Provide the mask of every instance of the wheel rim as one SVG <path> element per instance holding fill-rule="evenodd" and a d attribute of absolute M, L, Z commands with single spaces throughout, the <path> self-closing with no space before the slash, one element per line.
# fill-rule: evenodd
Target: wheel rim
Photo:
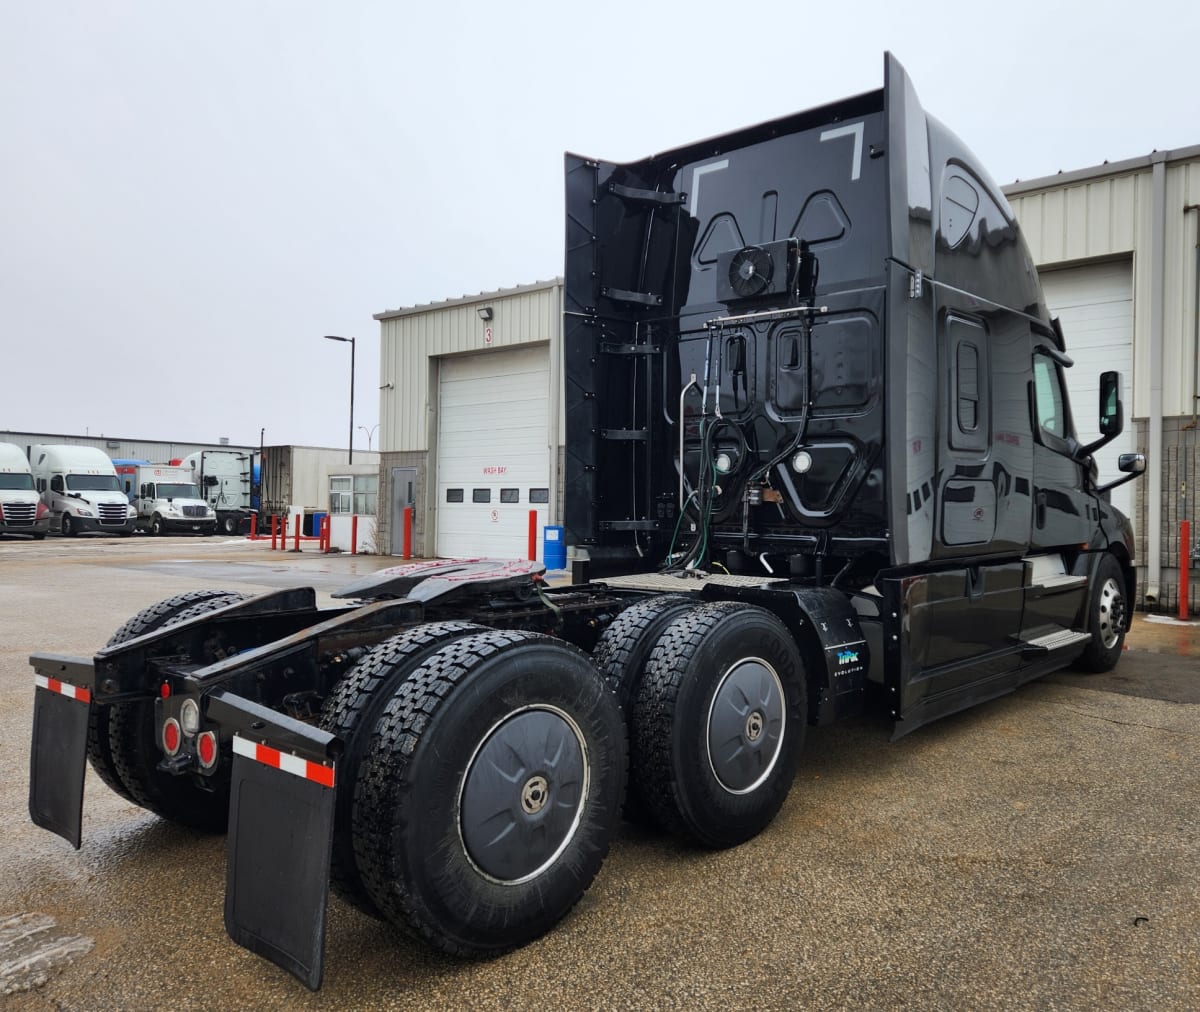
<path fill-rule="evenodd" d="M 534 879 L 554 864 L 575 836 L 587 801 L 590 783 L 587 744 L 573 718 L 555 707 L 539 706 L 513 711 L 493 726 L 481 740 L 467 767 L 460 791 L 458 807 L 458 829 L 468 861 L 485 877 L 502 885 L 517 885 Z"/>
<path fill-rule="evenodd" d="M 1105 649 L 1112 649 L 1119 641 L 1125 627 L 1125 606 L 1120 586 L 1114 578 L 1110 577 L 1105 581 L 1100 590 L 1099 613 L 1099 629 L 1100 637 Z"/>
<path fill-rule="evenodd" d="M 719 785 L 730 794 L 741 795 L 753 792 L 769 778 L 781 752 L 786 726 L 786 704 L 782 683 L 774 668 L 761 658 L 745 658 L 737 662 L 725 673 L 711 700 L 707 726 L 707 746 L 710 768 Z"/>

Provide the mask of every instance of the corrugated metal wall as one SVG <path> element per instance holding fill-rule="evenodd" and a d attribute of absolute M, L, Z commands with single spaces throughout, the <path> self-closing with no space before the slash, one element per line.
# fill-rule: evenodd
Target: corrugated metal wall
<path fill-rule="evenodd" d="M 115 437 L 70 435 L 26 432 L 0 431 L 0 442 L 9 442 L 18 445 L 28 454 L 28 446 L 36 443 L 93 446 L 102 450 L 112 459 L 142 459 L 154 463 L 164 463 L 172 459 L 180 459 L 194 452 L 205 450 L 231 450 L 241 452 L 257 451 L 259 447 L 248 447 L 237 445 L 199 444 L 162 441 L 123 439 Z"/>
<path fill-rule="evenodd" d="M 1043 267 L 1109 257 L 1134 256 L 1134 363 L 1132 415 L 1146 416 L 1155 411 L 1166 416 L 1192 414 L 1195 377 L 1196 212 L 1184 214 L 1184 205 L 1200 203 L 1200 156 L 1166 164 L 1165 175 L 1163 363 L 1164 377 L 1162 404 L 1151 404 L 1148 360 L 1152 281 L 1148 267 L 1153 228 L 1152 201 L 1152 171 L 1149 163 L 1132 170 L 1021 192 L 1020 184 L 1005 189 L 1037 265 Z"/>
<path fill-rule="evenodd" d="M 380 399 L 380 447 L 387 452 L 428 450 L 430 445 L 430 429 L 436 398 L 436 357 L 479 352 L 548 341 L 551 350 L 551 376 L 560 376 L 559 353 L 561 346 L 561 282 L 550 282 L 464 300 L 379 315 L 381 326 Z M 557 404 L 559 443 L 563 426 L 561 398 L 551 398 Z M 478 309 L 490 305 L 494 314 L 491 321 L 480 320 Z M 487 340 L 487 328 L 491 327 L 491 344 Z"/>

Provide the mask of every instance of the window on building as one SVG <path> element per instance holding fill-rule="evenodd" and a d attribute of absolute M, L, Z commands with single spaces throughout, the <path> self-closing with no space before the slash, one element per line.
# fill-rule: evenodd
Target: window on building
<path fill-rule="evenodd" d="M 378 474 L 351 475 L 331 476 L 329 480 L 330 514 L 340 514 L 375 515 L 377 500 Z"/>
<path fill-rule="evenodd" d="M 549 501 L 549 488 L 531 488 L 529 494 L 529 502 L 532 504 L 547 504 Z"/>
<path fill-rule="evenodd" d="M 446 503 L 464 503 L 464 488 L 448 488 L 446 492 Z"/>
<path fill-rule="evenodd" d="M 502 488 L 500 491 L 500 502 L 510 504 L 519 503 L 519 489 L 515 488 Z"/>
<path fill-rule="evenodd" d="M 354 512 L 359 515 L 375 516 L 377 509 L 378 474 L 354 475 L 353 487 L 354 495 Z"/>
<path fill-rule="evenodd" d="M 349 514 L 352 509 L 352 502 L 353 480 L 351 476 L 331 476 L 329 480 L 329 513 L 334 514 Z"/>
<path fill-rule="evenodd" d="M 472 494 L 472 503 L 491 503 L 491 488 L 474 488 Z"/>

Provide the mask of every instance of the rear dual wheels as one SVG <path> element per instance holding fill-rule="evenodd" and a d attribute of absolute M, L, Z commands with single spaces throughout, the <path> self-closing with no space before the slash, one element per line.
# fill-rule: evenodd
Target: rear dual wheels
<path fill-rule="evenodd" d="M 354 854 L 352 816 L 355 788 L 361 761 L 380 716 L 400 684 L 427 658 L 447 643 L 484 630 L 480 626 L 465 622 L 443 622 L 418 625 L 378 644 L 339 681 L 324 702 L 319 721 L 321 728 L 342 738 L 344 748 L 338 762 L 340 787 L 335 800 L 335 823 L 331 861 L 331 886 L 342 898 L 366 912 L 378 916 L 380 912 L 363 885 Z"/>
<path fill-rule="evenodd" d="M 355 785 L 352 821 L 355 858 L 364 885 L 376 907 L 390 919 L 441 950 L 461 955 L 494 955 L 525 944 L 551 928 L 574 906 L 600 869 L 619 813 L 626 771 L 626 736 L 619 708 L 586 655 L 565 643 L 531 633 L 490 631 L 459 638 L 439 648 L 396 686 L 374 730 Z"/>
<path fill-rule="evenodd" d="M 629 811 L 693 843 L 714 848 L 733 846 L 751 838 L 771 823 L 787 795 L 798 765 L 806 724 L 805 676 L 795 641 L 780 619 L 765 609 L 732 601 L 699 605 L 667 599 L 652 599 L 626 611 L 609 629 L 627 638 L 623 664 L 607 675 L 626 695 L 631 737 Z M 618 650 L 598 651 L 601 663 L 616 657 Z"/>
<path fill-rule="evenodd" d="M 88 756 L 92 768 L 110 788 L 127 800 L 169 820 L 205 831 L 223 832 L 228 820 L 229 778 L 215 781 L 213 791 L 200 788 L 188 777 L 176 777 L 156 769 L 161 758 L 153 700 L 103 706 L 89 703 Z M 213 590 L 189 592 L 172 597 L 141 611 L 121 626 L 107 642 L 109 647 L 246 599 L 244 594 Z"/>

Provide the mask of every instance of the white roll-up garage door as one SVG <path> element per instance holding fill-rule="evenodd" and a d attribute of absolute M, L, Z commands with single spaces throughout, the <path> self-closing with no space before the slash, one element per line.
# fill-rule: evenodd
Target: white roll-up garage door
<path fill-rule="evenodd" d="M 1079 438 L 1086 443 L 1098 438 L 1099 373 L 1114 369 L 1122 372 L 1126 427 L 1121 436 L 1096 454 L 1101 484 L 1121 476 L 1117 468 L 1117 455 L 1135 451 L 1135 429 L 1131 415 L 1133 391 L 1133 326 L 1132 271 L 1130 261 L 1123 261 L 1041 272 L 1041 279 L 1050 315 L 1060 317 L 1068 353 L 1076 363 L 1066 373 L 1074 418 Z M 1113 490 L 1112 503 L 1133 520 L 1134 482 Z"/>
<path fill-rule="evenodd" d="M 548 522 L 550 461 L 549 450 L 549 353 L 546 345 L 440 360 L 437 437 L 437 555 L 449 558 L 484 557 L 522 559 L 528 557 L 529 513 L 537 510 L 536 537 L 538 558 L 542 553 L 542 527 Z"/>

